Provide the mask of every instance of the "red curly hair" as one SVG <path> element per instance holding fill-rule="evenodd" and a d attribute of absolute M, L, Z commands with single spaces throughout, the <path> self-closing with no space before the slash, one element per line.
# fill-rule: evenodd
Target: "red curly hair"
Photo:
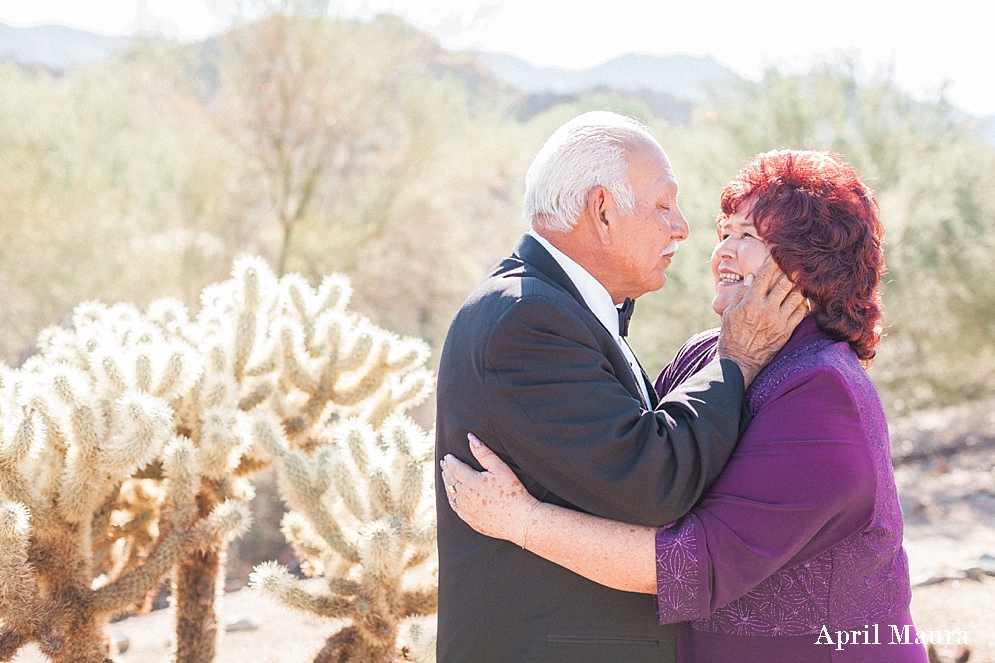
<path fill-rule="evenodd" d="M 722 193 L 720 224 L 744 205 L 752 205 L 750 216 L 780 269 L 800 286 L 802 293 L 811 300 L 816 323 L 831 338 L 849 343 L 859 358 L 868 364 L 873 357 L 882 332 L 882 309 L 878 287 L 885 268 L 882 243 L 884 231 L 879 218 L 879 209 L 871 191 L 864 185 L 852 167 L 835 154 L 813 151 L 780 150 L 760 154 L 738 172 Z"/>

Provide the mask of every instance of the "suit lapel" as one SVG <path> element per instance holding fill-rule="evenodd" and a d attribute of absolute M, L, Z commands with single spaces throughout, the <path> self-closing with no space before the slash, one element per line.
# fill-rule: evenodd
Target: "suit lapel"
<path fill-rule="evenodd" d="M 515 249 L 514 254 L 539 271 L 551 281 L 572 295 L 585 310 L 594 315 L 576 286 L 552 255 L 537 241 L 531 235 L 525 234 Z"/>
<path fill-rule="evenodd" d="M 660 400 L 656 390 L 655 385 L 651 380 L 641 365 L 637 357 L 636 361 L 639 365 L 642 378 L 647 387 L 647 392 L 650 399 L 650 408 L 655 410 L 658 405 Z"/>
<path fill-rule="evenodd" d="M 590 314 L 597 319 L 576 286 L 552 255 L 537 241 L 526 233 L 514 250 L 514 255 L 538 271 L 549 280 L 567 292 Z M 625 358 L 619 348 L 617 358 L 624 369 L 616 371 L 622 382 L 634 397 L 642 401 L 641 391 L 635 381 L 638 377 L 633 375 Z M 651 409 L 655 408 L 659 401 L 654 388 L 640 363 L 641 376 L 647 386 Z M 599 328 L 604 329 L 599 320 Z M 613 343 L 614 347 L 618 348 L 617 343 Z"/>
<path fill-rule="evenodd" d="M 629 350 L 635 360 L 641 374 L 635 378 L 637 379 L 641 379 L 646 387 L 646 392 L 650 400 L 650 409 L 655 409 L 658 404 L 660 399 L 656 391 L 654 383 L 651 381 L 631 347 L 628 343 L 627 339 L 623 338 L 623 342 L 629 347 Z"/>

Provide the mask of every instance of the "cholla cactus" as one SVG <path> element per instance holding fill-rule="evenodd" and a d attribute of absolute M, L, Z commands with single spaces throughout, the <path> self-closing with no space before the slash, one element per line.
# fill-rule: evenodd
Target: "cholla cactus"
<path fill-rule="evenodd" d="M 225 549 L 232 532 L 243 529 L 253 491 L 247 477 L 265 466 L 251 457 L 246 425 L 248 421 L 246 411 L 258 403 L 244 403 L 246 381 L 245 368 L 247 359 L 272 322 L 274 284 L 269 270 L 261 262 L 247 258 L 236 264 L 233 279 L 206 289 L 202 296 L 202 309 L 192 322 L 183 306 L 175 300 L 160 300 L 149 306 L 148 317 L 166 338 L 198 348 L 204 367 L 196 382 L 171 401 L 175 409 L 173 424 L 177 432 L 191 441 L 201 473 L 194 509 L 196 519 L 205 524 L 187 540 L 192 549 L 180 562 L 174 574 L 174 600 L 176 615 L 176 650 L 173 657 L 177 663 L 210 663 L 215 655 L 219 633 L 215 599 L 224 580 Z"/>
<path fill-rule="evenodd" d="M 179 304 L 166 301 L 153 304 L 148 313 L 168 337 L 197 346 L 204 355 L 204 372 L 195 386 L 174 402 L 176 429 L 195 443 L 204 480 L 196 502 L 202 518 L 221 505 L 245 499 L 250 493 L 243 479 L 273 461 L 273 451 L 256 449 L 250 433 L 259 417 L 266 417 L 287 433 L 288 443 L 294 450 L 312 450 L 324 443 L 328 419 L 359 415 L 379 424 L 388 414 L 424 398 L 432 378 L 422 366 L 429 354 L 421 341 L 399 339 L 346 312 L 350 291 L 348 281 L 341 276 L 328 276 L 316 291 L 295 274 L 278 280 L 262 260 L 247 258 L 237 261 L 231 281 L 207 288 L 201 297 L 202 309 L 193 323 Z M 215 584 L 223 579 L 223 559 L 218 548 L 188 556 L 176 571 L 177 657 L 178 663 L 206 663 L 212 659 L 216 645 Z"/>
<path fill-rule="evenodd" d="M 384 489 L 397 471 L 410 480 L 361 518 L 384 519 L 384 508 L 426 501 L 424 435 L 408 422 L 385 424 L 386 419 L 423 399 L 431 384 L 425 343 L 388 334 L 346 311 L 350 290 L 344 277 L 327 277 L 316 292 L 296 275 L 277 280 L 264 262 L 249 257 L 236 262 L 232 279 L 204 290 L 201 310 L 193 321 L 179 302 L 161 299 L 144 314 L 131 305 L 81 304 L 74 313 L 72 329 L 47 329 L 39 339 L 40 352 L 16 372 L 0 365 L 0 660 L 9 660 L 23 643 L 34 640 L 53 661 L 104 661 L 106 650 L 103 625 L 110 614 L 143 600 L 175 564 L 176 663 L 210 663 L 217 644 L 216 590 L 224 575 L 224 551 L 229 540 L 246 528 L 252 489 L 246 478 L 273 461 L 331 454 L 335 437 L 331 422 L 359 418 L 380 432 L 381 442 L 410 437 L 396 468 L 383 466 L 375 482 Z M 417 544 L 419 551 L 404 558 L 408 567 L 428 559 L 435 531 L 424 504 L 401 517 L 397 550 Z M 355 548 L 339 565 L 342 570 L 370 564 L 337 510 L 332 514 L 339 527 L 340 549 Z M 410 614 L 429 611 L 434 592 L 408 594 Z M 273 434 L 258 448 L 261 421 Z M 385 430 L 405 431 L 384 439 Z"/>
<path fill-rule="evenodd" d="M 351 624 L 332 635 L 315 658 L 316 663 L 339 661 L 366 663 L 394 661 L 401 655 L 399 639 L 406 642 L 404 656 L 434 661 L 433 627 L 425 618 L 437 610 L 434 501 L 431 485 L 432 447 L 430 437 L 402 412 L 425 396 L 430 380 L 423 367 L 428 351 L 421 342 L 395 337 L 344 314 L 342 300 L 324 315 L 301 315 L 323 296 L 307 292 L 306 285 L 290 280 L 285 290 L 301 323 L 286 322 L 279 331 L 280 381 L 296 389 L 282 392 L 271 409 L 257 411 L 252 418 L 253 449 L 277 460 L 281 494 L 290 508 L 282 528 L 309 575 L 325 577 L 330 593 L 316 596 L 303 588 L 287 569 L 270 562 L 256 567 L 251 583 L 290 607 L 332 619 L 350 618 Z"/>
<path fill-rule="evenodd" d="M 432 452 L 428 435 L 405 416 L 388 417 L 378 435 L 368 423 L 350 419 L 335 426 L 330 441 L 309 454 L 292 449 L 275 419 L 262 415 L 255 420 L 254 432 L 258 445 L 279 458 L 280 491 L 291 509 L 285 517 L 282 530 L 310 575 L 323 575 L 328 582 L 329 595 L 314 595 L 305 590 L 286 569 L 269 562 L 256 568 L 251 582 L 290 607 L 332 619 L 349 617 L 353 624 L 332 635 L 314 661 L 394 662 L 398 655 L 398 639 L 406 620 L 435 613 L 437 606 L 434 505 L 428 498 Z M 413 633 L 422 633 L 426 626 L 418 624 Z"/>
<path fill-rule="evenodd" d="M 197 521 L 195 503 L 201 473 L 191 443 L 175 432 L 169 400 L 196 381 L 202 369 L 196 352 L 186 345 L 166 339 L 132 307 L 83 304 L 75 310 L 72 330 L 46 330 L 39 341 L 41 352 L 17 372 L 0 367 L 0 658 L 9 661 L 22 645 L 33 640 L 53 662 L 104 662 L 108 653 L 104 627 L 109 616 L 143 600 L 181 556 L 190 541 L 202 538 L 214 521 Z M 142 486 L 136 473 L 155 463 L 160 478 Z"/>

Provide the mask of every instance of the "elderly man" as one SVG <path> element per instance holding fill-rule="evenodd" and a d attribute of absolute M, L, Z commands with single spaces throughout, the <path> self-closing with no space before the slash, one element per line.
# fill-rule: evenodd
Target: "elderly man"
<path fill-rule="evenodd" d="M 666 269 L 689 228 L 677 205 L 678 184 L 666 154 L 643 126 L 628 117 L 592 111 L 569 122 L 548 138 L 527 173 L 524 211 L 532 226 L 513 252 L 474 289 L 452 323 L 441 358 L 438 393 L 437 459 L 451 453 L 472 464 L 466 435 L 476 432 L 514 471 L 537 499 L 615 519 L 653 526 L 664 525 L 687 512 L 718 475 L 731 453 L 744 423 L 744 389 L 789 337 L 803 300 L 772 264 L 766 265 L 746 293 L 724 316 L 718 359 L 661 402 L 625 340 L 633 299 L 664 286 Z M 673 629 L 658 625 L 653 597 L 617 591 L 598 585 L 505 541 L 479 535 L 452 513 L 440 479 L 437 491 L 440 572 L 438 657 L 439 663 L 673 661 Z"/>

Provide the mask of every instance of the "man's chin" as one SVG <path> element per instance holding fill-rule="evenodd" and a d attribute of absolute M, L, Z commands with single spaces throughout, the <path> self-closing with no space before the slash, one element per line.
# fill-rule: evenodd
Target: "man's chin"
<path fill-rule="evenodd" d="M 659 271 L 654 278 L 645 280 L 633 285 L 631 292 L 625 296 L 635 299 L 649 293 L 657 291 L 663 288 L 667 281 L 666 273 Z M 638 288 L 638 294 L 635 294 Z"/>
<path fill-rule="evenodd" d="M 661 259 L 658 270 L 656 271 L 656 275 L 660 285 L 656 288 L 657 290 L 663 287 L 666 283 L 668 279 L 667 278 L 666 269 L 669 267 L 670 263 L 669 259 Z"/>
<path fill-rule="evenodd" d="M 651 292 L 658 291 L 664 287 L 667 282 L 667 278 L 666 274 L 661 272 L 657 281 L 651 289 L 647 290 L 647 292 Z"/>

